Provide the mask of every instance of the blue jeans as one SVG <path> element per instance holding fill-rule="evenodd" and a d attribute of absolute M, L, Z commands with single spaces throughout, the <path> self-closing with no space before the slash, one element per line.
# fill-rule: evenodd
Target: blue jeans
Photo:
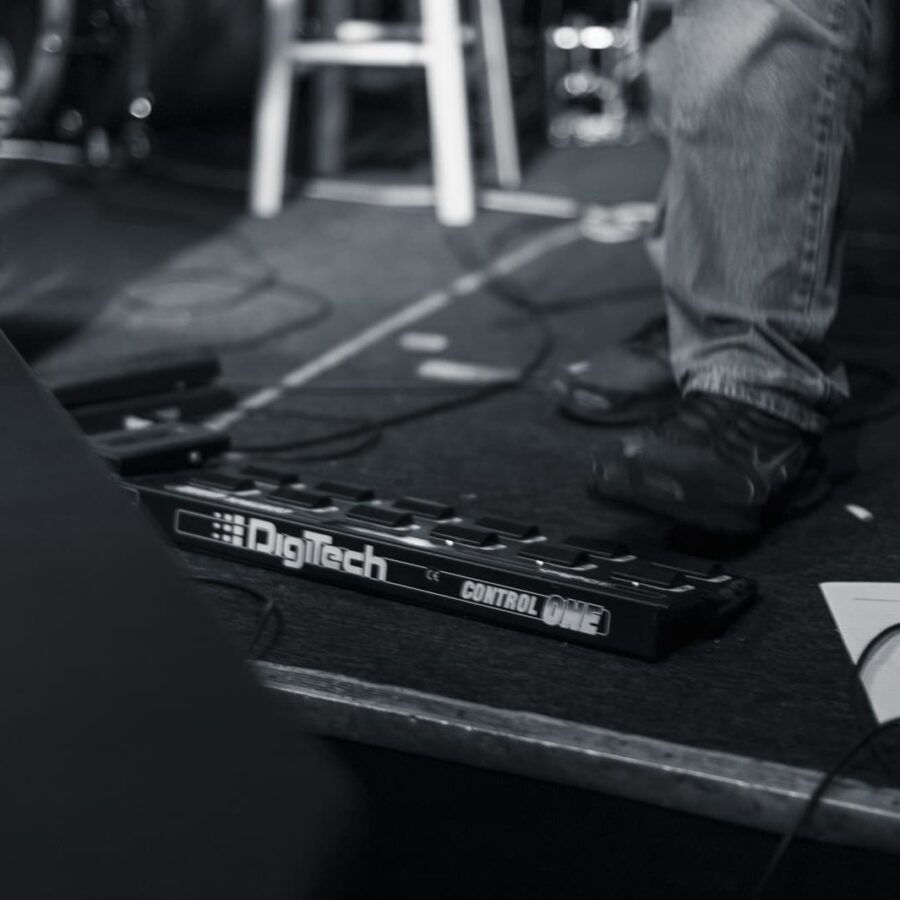
<path fill-rule="evenodd" d="M 809 431 L 821 431 L 849 389 L 843 367 L 827 359 L 824 337 L 837 312 L 843 243 L 842 211 L 862 106 L 870 25 L 869 0 L 675 0 L 673 26 L 648 58 L 648 73 L 671 153 L 662 201 L 662 273 L 668 318 L 672 367 L 682 392 L 713 392 L 755 406 Z"/>

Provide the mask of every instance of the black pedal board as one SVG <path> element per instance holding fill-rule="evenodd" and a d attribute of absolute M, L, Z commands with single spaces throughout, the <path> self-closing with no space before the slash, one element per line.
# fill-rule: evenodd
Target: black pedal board
<path fill-rule="evenodd" d="M 143 397 L 171 394 L 209 386 L 221 375 L 221 366 L 217 357 L 207 352 L 184 352 L 125 360 L 107 361 L 92 368 L 81 367 L 77 376 L 68 377 L 60 376 L 48 378 L 45 383 L 61 404 L 69 410 Z"/>
<path fill-rule="evenodd" d="M 141 428 L 116 430 L 92 435 L 88 438 L 95 452 L 122 476 L 129 477 L 201 466 L 208 460 L 225 452 L 230 445 L 230 439 L 225 435 L 199 425 L 176 422 L 154 424 Z"/>
<path fill-rule="evenodd" d="M 138 504 L 159 522 L 167 536 L 181 548 L 217 555 L 291 575 L 341 585 L 598 649 L 655 660 L 687 641 L 716 634 L 756 597 L 755 585 L 710 561 L 661 552 L 637 552 L 613 540 L 574 536 L 555 542 L 538 525 L 494 516 L 466 519 L 445 503 L 414 497 L 382 500 L 367 486 L 334 482 L 304 483 L 295 475 L 251 466 L 240 469 L 210 469 L 156 474 L 130 480 L 126 485 Z"/>
<path fill-rule="evenodd" d="M 231 390 L 214 385 L 163 393 L 82 406 L 70 410 L 70 414 L 82 430 L 89 434 L 118 430 L 131 418 L 142 418 L 155 423 L 186 422 L 198 422 L 214 414 L 234 407 L 237 398 Z"/>

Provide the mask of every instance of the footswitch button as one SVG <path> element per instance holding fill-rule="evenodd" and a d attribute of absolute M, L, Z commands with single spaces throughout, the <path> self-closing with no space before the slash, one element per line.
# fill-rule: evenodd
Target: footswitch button
<path fill-rule="evenodd" d="M 636 583 L 647 586 L 669 589 L 685 585 L 686 582 L 682 574 L 673 570 L 656 566 L 650 563 L 639 561 L 632 561 L 613 568 L 611 577 L 615 580 Z"/>
<path fill-rule="evenodd" d="M 526 540 L 535 538 L 540 536 L 540 529 L 536 526 L 511 519 L 488 516 L 476 521 L 475 525 L 495 531 L 504 536 L 519 540 Z"/>
<path fill-rule="evenodd" d="M 338 498 L 350 500 L 360 503 L 370 501 L 375 499 L 376 494 L 374 490 L 346 483 L 328 481 L 317 484 L 316 487 L 318 490 Z"/>
<path fill-rule="evenodd" d="M 231 440 L 225 435 L 202 426 L 179 422 L 175 423 L 162 423 L 134 430 L 122 430 L 93 435 L 89 439 L 95 451 L 116 471 L 124 477 L 129 477 L 188 468 L 198 468 L 208 459 L 227 451 Z"/>
<path fill-rule="evenodd" d="M 299 474 L 293 471 L 277 469 L 263 466 L 250 465 L 243 467 L 242 473 L 256 481 L 281 486 L 295 483 L 300 480 Z"/>
<path fill-rule="evenodd" d="M 586 565 L 590 561 L 587 553 L 579 548 L 558 544 L 541 543 L 530 547 L 525 547 L 519 551 L 519 556 L 525 558 L 548 563 L 570 567 L 575 567 Z"/>
<path fill-rule="evenodd" d="M 305 509 L 319 510 L 329 508 L 333 506 L 332 498 L 326 494 L 311 490 L 288 488 L 283 488 L 269 495 L 269 499 L 274 500 Z"/>
<path fill-rule="evenodd" d="M 455 517 L 455 510 L 451 507 L 442 503 L 413 497 L 404 497 L 394 502 L 394 506 L 406 510 L 422 517 L 436 520 L 449 519 Z"/>
<path fill-rule="evenodd" d="M 197 484 L 232 493 L 254 490 L 256 486 L 252 478 L 239 476 L 218 472 L 198 472 L 191 480 Z"/>
<path fill-rule="evenodd" d="M 564 543 L 586 550 L 593 556 L 604 558 L 617 558 L 629 554 L 629 547 L 624 542 L 608 539 L 576 535 L 565 538 Z"/>
<path fill-rule="evenodd" d="M 496 545 L 500 542 L 497 533 L 486 529 L 455 523 L 447 523 L 434 528 L 431 532 L 431 536 L 435 538 L 468 544 L 478 547 L 487 547 Z"/>
<path fill-rule="evenodd" d="M 408 527 L 413 524 L 413 519 L 410 513 L 384 507 L 360 505 L 348 510 L 347 517 L 391 528 L 399 528 Z"/>
<path fill-rule="evenodd" d="M 649 550 L 647 555 L 654 566 L 673 570 L 702 579 L 713 578 L 722 575 L 722 566 L 716 562 L 678 553 L 667 551 L 658 551 Z"/>

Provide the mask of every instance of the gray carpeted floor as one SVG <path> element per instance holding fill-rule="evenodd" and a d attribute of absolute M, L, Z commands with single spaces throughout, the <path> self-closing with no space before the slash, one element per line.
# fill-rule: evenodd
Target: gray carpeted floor
<path fill-rule="evenodd" d="M 196 556 L 184 557 L 189 571 L 245 579 L 276 597 L 286 612 L 286 630 L 270 659 L 687 743 L 806 766 L 828 766 L 859 731 L 848 690 L 851 666 L 817 586 L 825 580 L 899 580 L 900 484 L 896 455 L 900 418 L 889 416 L 870 426 L 834 434 L 829 445 L 846 479 L 821 508 L 731 555 L 733 567 L 759 580 L 763 600 L 717 641 L 695 644 L 656 665 L 615 657 L 361 594 L 318 585 Z M 6 288 L 0 319 L 43 375 L 77 369 L 81 362 L 199 344 L 221 348 L 227 380 L 242 390 L 268 383 L 405 305 L 451 282 L 462 271 L 429 213 L 298 199 L 274 222 L 247 222 L 238 203 L 150 181 L 80 183 L 17 167 L 0 175 L 11 187 L 0 206 Z M 596 299 L 548 316 L 558 342 L 552 359 L 527 388 L 388 431 L 376 447 L 354 459 L 306 463 L 302 472 L 368 483 L 384 494 L 417 493 L 473 509 L 536 520 L 552 531 L 630 534 L 666 544 L 674 538 L 667 525 L 649 516 L 593 502 L 585 491 L 591 430 L 559 417 L 546 387 L 555 367 L 619 339 L 661 309 L 653 273 L 638 243 L 605 245 L 583 240 L 551 253 L 510 277 L 517 288 L 548 307 L 577 295 Z M 323 426 L 304 415 L 373 416 L 430 402 L 433 394 L 396 387 L 427 384 L 415 376 L 422 357 L 402 348 L 393 335 L 235 428 L 237 443 L 289 440 L 321 433 Z M 561 152 L 543 159 L 529 176 L 529 187 L 608 203 L 653 199 L 664 163 L 659 147 L 645 145 L 629 151 Z M 446 357 L 466 362 L 517 366 L 533 353 L 538 337 L 533 321 L 482 291 L 419 323 L 415 329 L 445 335 Z M 839 327 L 854 333 L 856 356 L 888 365 L 896 358 L 893 343 L 869 339 L 897 327 L 896 299 L 889 291 L 853 289 Z M 484 257 L 553 224 L 488 213 L 464 240 Z M 222 591 L 209 599 L 238 641 L 253 631 L 252 614 L 237 597 Z M 320 294 L 333 304 L 333 315 L 309 328 L 291 329 L 318 309 Z M 849 502 L 869 508 L 875 519 L 863 523 L 844 509 Z M 875 191 L 877 211 L 877 228 L 885 229 L 883 193 Z M 233 345 L 269 336 L 251 350 Z"/>

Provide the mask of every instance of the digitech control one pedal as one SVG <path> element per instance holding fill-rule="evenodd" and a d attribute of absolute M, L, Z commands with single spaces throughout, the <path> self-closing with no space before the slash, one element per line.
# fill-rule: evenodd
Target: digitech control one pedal
<path fill-rule="evenodd" d="M 655 660 L 685 641 L 714 634 L 756 597 L 754 583 L 726 572 L 715 562 L 662 552 L 640 553 L 618 542 L 574 535 L 561 542 L 548 540 L 537 525 L 491 516 L 465 520 L 446 504 L 414 496 L 382 501 L 367 487 L 335 482 L 304 483 L 294 475 L 251 466 L 243 469 L 190 471 L 147 475 L 126 483 L 137 503 L 153 516 L 177 545 L 294 575 L 337 584 L 591 647 Z"/>

